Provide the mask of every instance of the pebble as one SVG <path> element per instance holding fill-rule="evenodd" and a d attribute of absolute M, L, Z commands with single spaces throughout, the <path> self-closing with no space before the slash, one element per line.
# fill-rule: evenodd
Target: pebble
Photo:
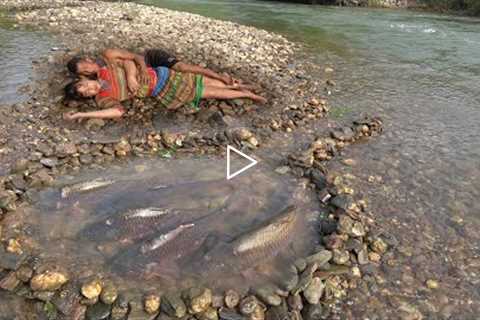
<path fill-rule="evenodd" d="M 348 251 L 336 249 L 334 250 L 333 251 L 333 262 L 339 265 L 343 265 L 348 264 L 349 260 L 350 260 L 350 256 L 348 252 Z"/>
<path fill-rule="evenodd" d="M 240 300 L 240 295 L 236 291 L 229 289 L 225 294 L 225 299 L 224 299 L 226 307 L 232 309 L 236 307 L 239 304 Z"/>
<path fill-rule="evenodd" d="M 245 315 L 249 315 L 252 314 L 260 303 L 256 297 L 254 296 L 248 296 L 244 298 L 243 298 L 240 303 L 238 308 L 241 314 Z"/>
<path fill-rule="evenodd" d="M 33 291 L 54 291 L 58 289 L 63 285 L 69 281 L 68 277 L 65 273 L 57 271 L 52 271 L 48 270 L 40 274 L 35 275 L 30 282 L 30 286 Z"/>
<path fill-rule="evenodd" d="M 387 251 L 388 247 L 388 246 L 381 238 L 377 238 L 371 243 L 370 247 L 371 245 L 372 250 L 379 254 L 383 254 Z"/>
<path fill-rule="evenodd" d="M 108 304 L 113 304 L 116 300 L 118 296 L 118 292 L 116 288 L 112 283 L 108 282 L 106 282 L 102 290 L 100 295 L 100 299 L 103 303 Z"/>
<path fill-rule="evenodd" d="M 305 259 L 307 264 L 316 263 L 318 267 L 320 267 L 324 265 L 332 259 L 333 255 L 331 251 L 327 250 L 323 250 L 310 256 Z"/>
<path fill-rule="evenodd" d="M 144 305 L 145 311 L 149 314 L 156 314 L 158 311 L 160 307 L 160 296 L 153 294 L 148 294 L 144 299 Z"/>
<path fill-rule="evenodd" d="M 110 315 L 111 311 L 111 307 L 112 306 L 101 303 L 97 303 L 93 305 L 92 305 L 87 308 L 86 315 L 86 319 L 91 320 L 100 320 L 107 319 Z"/>
<path fill-rule="evenodd" d="M 310 283 L 305 289 L 303 292 L 303 295 L 308 303 L 311 304 L 318 304 L 323 294 L 323 293 L 325 286 L 322 280 L 317 277 L 314 277 Z"/>
<path fill-rule="evenodd" d="M 437 289 L 439 288 L 439 284 L 438 281 L 431 279 L 430 279 L 426 281 L 426 284 L 429 289 Z"/>
<path fill-rule="evenodd" d="M 211 304 L 213 295 L 211 290 L 207 288 L 190 288 L 186 293 L 184 298 L 187 304 L 188 310 L 191 314 L 196 314 L 204 312 Z"/>
<path fill-rule="evenodd" d="M 185 304 L 178 293 L 168 293 L 162 297 L 161 302 L 161 310 L 170 316 L 179 318 L 184 317 L 187 311 L 187 308 Z"/>
<path fill-rule="evenodd" d="M 102 285 L 100 280 L 98 279 L 94 279 L 90 281 L 89 281 L 82 285 L 81 290 L 82 295 L 88 299 L 95 299 L 99 297 L 101 293 L 102 289 Z"/>
<path fill-rule="evenodd" d="M 369 252 L 368 256 L 369 260 L 376 263 L 380 262 L 381 258 L 381 257 L 378 253 L 374 252 Z"/>
<path fill-rule="evenodd" d="M 279 306 L 282 302 L 282 298 L 277 294 L 276 293 L 279 289 L 277 288 L 273 285 L 264 285 L 253 290 L 253 293 L 263 302 L 268 305 L 275 306 Z"/>

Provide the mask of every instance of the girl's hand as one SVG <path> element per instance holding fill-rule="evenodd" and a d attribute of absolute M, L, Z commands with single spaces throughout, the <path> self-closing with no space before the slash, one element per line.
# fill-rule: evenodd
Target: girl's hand
<path fill-rule="evenodd" d="M 70 111 L 63 114 L 63 118 L 64 120 L 73 121 L 73 120 L 80 119 L 81 114 L 77 112 L 71 111 Z"/>
<path fill-rule="evenodd" d="M 136 78 L 132 77 L 129 77 L 127 80 L 127 84 L 130 92 L 132 93 L 136 93 L 140 87 L 140 86 Z"/>

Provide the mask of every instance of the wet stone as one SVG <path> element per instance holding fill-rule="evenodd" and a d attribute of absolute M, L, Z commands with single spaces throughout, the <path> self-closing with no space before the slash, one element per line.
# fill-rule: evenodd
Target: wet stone
<path fill-rule="evenodd" d="M 52 168 L 58 165 L 58 160 L 53 158 L 44 158 L 40 160 L 40 163 L 44 166 L 48 168 Z"/>
<path fill-rule="evenodd" d="M 303 290 L 303 295 L 308 303 L 311 304 L 318 304 L 323 294 L 323 293 L 325 286 L 323 282 L 320 278 L 316 277 L 314 277 L 310 283 L 304 291 Z"/>
<path fill-rule="evenodd" d="M 358 252 L 357 255 L 357 260 L 360 265 L 364 265 L 369 263 L 368 252 L 369 251 L 365 248 L 364 248 Z"/>
<path fill-rule="evenodd" d="M 349 127 L 342 127 L 344 128 L 333 130 L 331 133 L 332 138 L 342 141 L 348 141 L 352 140 L 355 136 L 355 132 Z"/>
<path fill-rule="evenodd" d="M 64 158 L 71 155 L 75 154 L 77 151 L 75 144 L 71 143 L 63 143 L 56 146 L 55 153 L 57 157 Z"/>
<path fill-rule="evenodd" d="M 161 310 L 170 316 L 179 318 L 183 317 L 186 313 L 187 312 L 187 308 L 185 304 L 181 298 L 179 294 L 173 293 L 168 293 L 162 297 L 161 302 Z"/>
<path fill-rule="evenodd" d="M 240 303 L 239 308 L 240 313 L 244 315 L 248 315 L 252 314 L 260 303 L 256 297 L 254 296 L 248 296 L 243 299 L 242 299 Z"/>
<path fill-rule="evenodd" d="M 290 309 L 292 310 L 296 310 L 301 311 L 303 308 L 303 303 L 302 298 L 300 294 L 295 294 L 297 295 L 289 295 L 289 297 L 287 299 L 287 303 Z"/>
<path fill-rule="evenodd" d="M 26 259 L 27 258 L 27 254 L 25 253 L 19 254 L 6 251 L 4 247 L 0 245 L 0 268 L 13 270 L 17 270 L 20 266 Z"/>
<path fill-rule="evenodd" d="M 238 313 L 233 309 L 224 308 L 220 308 L 219 313 L 219 318 L 222 320 L 248 320 L 248 318 Z"/>
<path fill-rule="evenodd" d="M 312 263 L 307 266 L 307 268 L 301 273 L 299 282 L 296 287 L 292 290 L 292 294 L 297 294 L 301 292 L 307 288 L 310 283 L 311 282 L 313 277 L 313 273 L 317 270 L 318 266 L 316 263 Z"/>
<path fill-rule="evenodd" d="M 186 291 L 185 298 L 186 303 L 187 301 L 188 310 L 190 313 L 195 314 L 203 312 L 211 305 L 212 301 L 212 293 L 210 289 L 206 288 L 201 289 L 199 288 L 192 288 Z"/>
<path fill-rule="evenodd" d="M 123 296 L 119 296 L 113 305 L 111 312 L 111 319 L 114 320 L 120 320 L 125 319 L 126 316 L 129 310 L 129 307 L 128 302 Z"/>
<path fill-rule="evenodd" d="M 327 250 L 322 250 L 306 258 L 306 262 L 309 264 L 314 263 L 316 263 L 318 267 L 322 267 L 323 265 L 327 263 L 331 260 L 333 255 L 331 251 Z"/>
<path fill-rule="evenodd" d="M 16 273 L 17 278 L 23 282 L 28 282 L 31 278 L 33 274 L 33 269 L 28 266 L 24 265 L 24 266 L 19 267 Z"/>
<path fill-rule="evenodd" d="M 278 292 L 279 288 L 278 288 L 273 285 L 265 285 L 258 288 L 254 289 L 254 294 L 263 302 L 268 305 L 275 306 L 279 306 L 282 302 L 282 298 L 275 292 Z"/>
<path fill-rule="evenodd" d="M 388 249 L 388 245 L 380 238 L 376 238 L 371 244 L 370 247 L 371 245 L 372 250 L 380 254 L 384 254 L 387 250 Z"/>
<path fill-rule="evenodd" d="M 269 320 L 290 320 L 290 316 L 288 312 L 288 310 L 285 304 L 281 304 L 283 305 L 270 307 L 266 313 L 266 319 Z"/>
<path fill-rule="evenodd" d="M 30 281 L 30 285 L 33 291 L 54 291 L 60 288 L 64 284 L 68 281 L 68 276 L 61 272 L 48 270 L 40 274 L 35 275 Z"/>
<path fill-rule="evenodd" d="M 144 305 L 145 311 L 149 314 L 156 314 L 158 311 L 160 307 L 160 296 L 152 294 L 148 295 L 144 298 Z"/>
<path fill-rule="evenodd" d="M 114 284 L 107 282 L 104 286 L 100 295 L 100 299 L 103 303 L 108 304 L 113 304 L 116 300 L 118 296 L 118 292 Z"/>
<path fill-rule="evenodd" d="M 3 278 L 0 278 L 0 288 L 7 291 L 12 291 L 20 284 L 20 280 L 16 277 L 15 272 L 11 271 L 12 272 L 8 272 Z"/>
<path fill-rule="evenodd" d="M 307 261 L 305 259 L 301 258 L 299 259 L 297 259 L 294 264 L 298 272 L 303 272 L 307 266 Z"/>
<path fill-rule="evenodd" d="M 309 305 L 304 309 L 302 313 L 303 317 L 304 320 L 319 320 L 323 318 L 323 309 L 321 304 L 313 304 Z"/>
<path fill-rule="evenodd" d="M 211 307 L 210 307 L 200 314 L 196 316 L 198 320 L 215 320 L 219 319 L 218 313 L 216 309 Z"/>
<path fill-rule="evenodd" d="M 240 300 L 240 296 L 237 291 L 232 290 L 228 290 L 225 294 L 225 298 L 224 299 L 226 307 L 232 309 L 236 307 L 239 304 Z"/>
<path fill-rule="evenodd" d="M 130 311 L 127 318 L 129 320 L 152 320 L 156 318 L 157 313 L 150 314 L 145 311 L 144 308 L 143 304 L 138 301 L 132 301 L 129 303 L 130 309 Z"/>
<path fill-rule="evenodd" d="M 333 262 L 339 265 L 344 265 L 349 263 L 350 257 L 350 256 L 348 251 L 335 249 L 334 251 L 333 249 Z"/>
<path fill-rule="evenodd" d="M 92 280 L 87 282 L 83 284 L 81 288 L 81 292 L 83 296 L 90 300 L 95 299 L 99 297 L 102 290 L 102 286 L 100 280 L 98 279 L 94 279 Z"/>
<path fill-rule="evenodd" d="M 7 211 L 11 211 L 14 210 L 15 206 L 15 202 L 17 198 L 16 193 L 10 190 L 2 190 L 4 191 L 0 191 L 0 209 L 3 209 Z M 0 250 L 0 259 L 2 254 Z M 1 259 L 0 262 L 1 264 Z"/>
<path fill-rule="evenodd" d="M 86 313 L 86 319 L 89 320 L 100 320 L 107 319 L 110 315 L 111 310 L 111 306 L 101 303 L 97 303 L 93 305 L 88 307 Z"/>
<path fill-rule="evenodd" d="M 52 303 L 61 313 L 65 315 L 69 315 L 73 313 L 73 312 L 78 306 L 80 302 L 81 297 L 79 295 L 78 291 L 78 287 L 72 284 L 67 284 L 62 290 L 58 291 L 52 299 Z"/>
<path fill-rule="evenodd" d="M 330 202 L 332 205 L 338 208 L 345 210 L 349 210 L 350 206 L 353 204 L 353 200 L 351 196 L 347 195 L 339 195 L 334 197 L 333 197 L 331 201 Z"/>
<path fill-rule="evenodd" d="M 366 233 L 364 225 L 360 222 L 355 222 L 352 227 L 351 229 L 351 233 L 350 234 L 355 237 L 362 237 L 366 235 Z"/>

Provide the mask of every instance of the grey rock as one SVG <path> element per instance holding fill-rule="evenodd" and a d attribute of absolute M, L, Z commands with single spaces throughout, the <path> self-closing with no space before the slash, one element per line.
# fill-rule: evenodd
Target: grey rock
<path fill-rule="evenodd" d="M 101 320 L 106 319 L 110 316 L 111 310 L 111 306 L 109 305 L 104 304 L 100 302 L 88 307 L 86 313 L 86 319 L 91 320 Z"/>

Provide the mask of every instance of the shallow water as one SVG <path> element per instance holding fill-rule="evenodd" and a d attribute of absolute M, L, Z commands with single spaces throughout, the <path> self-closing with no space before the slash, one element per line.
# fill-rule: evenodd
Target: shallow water
<path fill-rule="evenodd" d="M 48 53 L 51 48 L 52 40 L 45 33 L 13 29 L 12 21 L 4 17 L 0 14 L 0 65 L 1 69 L 0 86 L 0 104 L 13 103 L 21 101 L 29 97 L 21 92 L 22 86 L 27 85 L 34 75 L 33 66 L 32 61 L 41 57 Z"/>
<path fill-rule="evenodd" d="M 275 281 L 294 258 L 309 253 L 317 239 L 314 224 L 308 222 L 316 219 L 318 212 L 309 210 L 305 191 L 293 190 L 282 177 L 272 173 L 271 169 L 263 165 L 231 180 L 225 180 L 224 160 L 177 160 L 173 161 L 137 162 L 125 167 L 82 175 L 80 180 L 85 181 L 100 177 L 109 184 L 88 192 L 65 191 L 78 180 L 66 180 L 59 185 L 41 193 L 33 208 L 29 210 L 26 219 L 31 226 L 32 234 L 45 261 L 57 259 L 68 269 L 78 276 L 86 272 L 98 272 L 117 279 L 120 286 L 131 289 L 139 287 L 139 282 L 148 287 L 154 284 L 163 288 L 184 286 L 194 280 L 207 283 L 214 288 L 236 287 L 245 289 L 243 273 L 255 267 L 265 269 L 260 273 L 253 273 L 248 285 L 266 281 Z M 294 213 L 295 219 L 288 231 L 280 236 L 280 249 L 246 253 L 234 253 L 231 244 L 241 237 L 246 237 L 259 227 L 268 224 L 281 214 L 283 209 L 292 204 L 298 206 Z M 134 211 L 149 208 L 153 211 Z"/>
<path fill-rule="evenodd" d="M 164 0 L 147 0 L 142 2 L 172 9 L 176 9 L 255 26 L 280 33 L 295 41 L 300 41 L 308 47 L 312 58 L 322 65 L 333 67 L 336 72 L 321 74 L 320 78 L 331 77 L 337 84 L 331 91 L 329 101 L 332 106 L 331 117 L 341 122 L 353 119 L 364 113 L 380 115 L 385 123 L 385 134 L 371 143 L 352 146 L 344 156 L 357 159 L 357 165 L 351 168 L 339 168 L 359 177 L 349 183 L 356 188 L 359 196 L 366 196 L 383 229 L 398 238 L 402 246 L 394 257 L 402 261 L 399 266 L 384 266 L 390 291 L 408 298 L 425 313 L 444 312 L 443 318 L 473 318 L 480 308 L 478 304 L 467 301 L 479 301 L 478 285 L 480 281 L 477 269 L 480 255 L 480 201 L 480 85 L 480 19 L 397 10 L 324 7 L 260 1 Z M 441 289 L 434 294 L 414 293 L 425 288 L 425 281 L 432 278 L 441 281 Z M 353 307 L 368 311 L 367 297 L 371 295 L 365 293 Z M 379 176 L 381 183 L 368 183 L 369 176 Z M 389 299 L 388 304 L 395 307 L 397 303 Z M 376 312 L 383 312 L 390 309 L 381 307 Z"/>

